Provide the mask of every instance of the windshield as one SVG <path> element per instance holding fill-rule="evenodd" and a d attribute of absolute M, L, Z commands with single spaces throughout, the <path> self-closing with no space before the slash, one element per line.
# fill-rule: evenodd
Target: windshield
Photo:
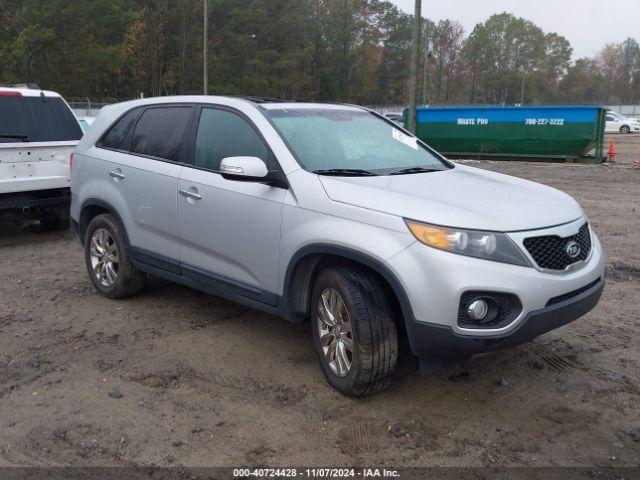
<path fill-rule="evenodd" d="M 44 102 L 41 97 L 25 97 L 18 95 L 6 96 L 0 95 L 0 143 L 33 142 L 68 141 L 80 140 L 83 133 L 73 113 L 60 97 L 47 97 Z"/>
<path fill-rule="evenodd" d="M 396 173 L 420 173 L 424 171 L 444 170 L 450 167 L 421 145 L 416 139 L 369 112 L 344 109 L 293 109 L 268 110 L 267 114 L 304 168 L 317 173 L 385 175 Z"/>

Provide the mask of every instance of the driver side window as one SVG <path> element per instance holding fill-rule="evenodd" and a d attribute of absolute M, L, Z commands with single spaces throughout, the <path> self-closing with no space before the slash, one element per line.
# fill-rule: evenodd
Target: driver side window
<path fill-rule="evenodd" d="M 222 159 L 227 157 L 242 156 L 258 157 L 266 163 L 268 162 L 269 151 L 262 140 L 248 122 L 238 115 L 227 110 L 212 108 L 202 108 L 196 139 L 195 158 L 195 166 L 218 172 Z"/>

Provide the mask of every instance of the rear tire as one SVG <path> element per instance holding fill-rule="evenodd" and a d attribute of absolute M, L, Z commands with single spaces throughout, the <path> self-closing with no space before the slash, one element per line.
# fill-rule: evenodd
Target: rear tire
<path fill-rule="evenodd" d="M 314 346 L 322 368 L 328 381 L 333 388 L 348 396 L 363 396 L 379 392 L 387 387 L 397 362 L 398 352 L 398 338 L 392 310 L 387 294 L 377 278 L 371 273 L 363 270 L 337 266 L 320 272 L 313 286 L 311 317 Z M 342 326 L 331 328 L 331 321 Z"/>
<path fill-rule="evenodd" d="M 131 261 L 128 242 L 124 228 L 116 218 L 109 214 L 102 214 L 95 217 L 89 224 L 86 231 L 84 240 L 85 254 L 85 262 L 89 276 L 97 290 L 103 295 L 112 299 L 119 299 L 135 295 L 143 289 L 147 276 L 135 268 Z"/>
<path fill-rule="evenodd" d="M 621 134 L 629 134 L 631 131 L 630 127 L 626 125 L 622 125 L 624 126 L 621 126 L 620 131 Z"/>

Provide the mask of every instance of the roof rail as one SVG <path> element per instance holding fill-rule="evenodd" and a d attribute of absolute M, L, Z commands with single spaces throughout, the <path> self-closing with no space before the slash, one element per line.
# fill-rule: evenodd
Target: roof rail
<path fill-rule="evenodd" d="M 296 101 L 290 100 L 280 99 L 276 98 L 259 96 L 240 96 L 238 97 L 255 103 L 292 103 Z"/>

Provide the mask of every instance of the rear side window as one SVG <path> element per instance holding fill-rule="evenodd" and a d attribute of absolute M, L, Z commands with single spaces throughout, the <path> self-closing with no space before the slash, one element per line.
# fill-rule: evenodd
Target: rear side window
<path fill-rule="evenodd" d="M 31 142 L 76 141 L 82 137 L 83 132 L 74 114 L 63 100 L 58 97 L 32 97 L 0 95 L 0 143 Z"/>
<path fill-rule="evenodd" d="M 128 112 L 115 123 L 110 129 L 99 145 L 101 147 L 119 150 L 128 151 L 129 149 L 132 130 L 135 126 L 135 123 L 141 113 L 141 109 L 135 109 Z"/>
<path fill-rule="evenodd" d="M 134 132 L 130 151 L 134 153 L 174 161 L 179 161 L 180 151 L 183 139 L 192 110 L 191 106 L 169 106 L 167 107 L 155 107 L 146 109 L 138 121 Z"/>
<path fill-rule="evenodd" d="M 197 134 L 195 156 L 195 166 L 215 171 L 219 171 L 221 160 L 227 157 L 240 156 L 248 156 L 257 157 L 268 163 L 269 151 L 259 136 L 249 123 L 237 114 L 222 109 L 204 108 L 202 111 Z"/>

